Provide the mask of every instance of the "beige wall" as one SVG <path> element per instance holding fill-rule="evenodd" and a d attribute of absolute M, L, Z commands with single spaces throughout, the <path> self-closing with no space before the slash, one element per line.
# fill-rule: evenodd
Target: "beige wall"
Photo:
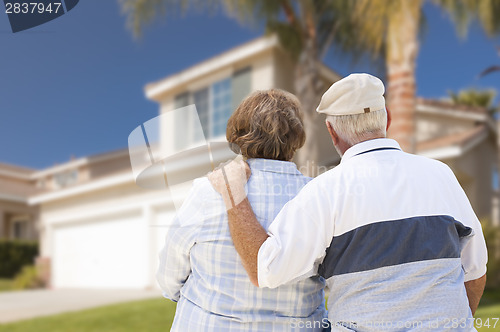
<path fill-rule="evenodd" d="M 493 190 L 492 189 L 492 172 L 493 168 L 496 164 L 496 159 L 497 153 L 495 144 L 492 138 L 490 137 L 481 143 L 476 147 L 470 150 L 458 159 L 445 161 L 451 168 L 454 172 L 467 195 L 475 212 L 479 218 L 491 218 Z"/>
<path fill-rule="evenodd" d="M 128 153 L 124 153 L 118 157 L 111 160 L 105 160 L 98 162 L 92 162 L 87 166 L 88 178 L 90 179 L 94 179 L 103 177 L 107 175 L 115 174 L 118 172 L 126 171 L 130 171 L 130 158 Z M 85 180 L 85 169 L 80 170 L 81 174 L 79 174 L 83 181 Z"/>
<path fill-rule="evenodd" d="M 12 224 L 13 220 L 19 217 L 25 217 L 28 222 L 27 236 L 26 239 L 30 240 L 34 240 L 38 239 L 38 225 L 39 211 L 38 207 L 31 207 L 24 203 L 8 201 L 4 200 L 0 200 L 0 238 L 11 238 Z"/>
<path fill-rule="evenodd" d="M 461 132 L 474 128 L 475 122 L 469 119 L 454 118 L 449 116 L 450 115 L 445 116 L 437 114 L 432 114 L 420 112 L 417 112 L 416 130 L 417 142 L 420 142 L 439 137 L 442 137 Z"/>
<path fill-rule="evenodd" d="M 295 89 L 294 84 L 295 71 L 293 63 L 291 58 L 286 53 L 279 49 L 275 49 L 273 53 L 274 73 L 275 80 L 274 83 L 274 87 L 288 91 L 294 93 Z"/>
<path fill-rule="evenodd" d="M 247 67 L 251 67 L 251 91 L 273 88 L 277 86 L 275 81 L 276 77 L 275 66 L 275 55 L 273 50 L 268 50 L 254 56 L 238 61 L 208 74 L 198 77 L 194 80 L 178 85 L 163 96 L 160 103 L 160 114 L 165 114 L 175 109 L 174 100 L 176 95 L 188 91 L 192 91 L 207 86 L 216 81 L 230 76 L 236 71 Z M 175 152 L 174 140 L 176 131 L 174 117 L 167 116 L 161 117 L 160 124 L 160 139 L 163 153 L 168 155 Z"/>
<path fill-rule="evenodd" d="M 0 175 L 0 193 L 3 193 L 16 196 L 25 197 L 35 191 L 35 187 L 33 181 L 27 180 L 23 180 L 6 176 Z"/>
<path fill-rule="evenodd" d="M 0 239 L 5 237 L 6 232 L 5 217 L 5 213 L 1 208 L 0 211 Z"/>

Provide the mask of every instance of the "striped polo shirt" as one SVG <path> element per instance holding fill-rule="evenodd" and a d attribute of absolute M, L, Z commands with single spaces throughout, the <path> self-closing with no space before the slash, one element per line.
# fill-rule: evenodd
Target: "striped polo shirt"
<path fill-rule="evenodd" d="M 268 229 L 269 237 L 260 248 L 258 258 L 258 278 L 260 287 L 275 287 L 288 281 L 317 274 L 326 278 L 329 291 L 329 318 L 335 331 L 436 331 L 451 330 L 475 331 L 467 319 L 472 317 L 469 307 L 464 282 L 482 277 L 486 272 L 487 252 L 480 224 L 464 192 L 449 167 L 438 161 L 402 152 L 396 141 L 389 139 L 376 139 L 357 144 L 346 151 L 339 166 L 321 175 L 307 184 L 295 198 L 286 204 Z M 467 324 L 453 324 L 458 321 Z"/>

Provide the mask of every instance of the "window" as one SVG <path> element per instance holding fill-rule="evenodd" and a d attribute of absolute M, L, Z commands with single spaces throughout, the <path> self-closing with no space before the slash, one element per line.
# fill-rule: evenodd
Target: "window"
<path fill-rule="evenodd" d="M 212 110 L 210 120 L 210 132 L 209 137 L 217 137 L 225 134 L 226 130 L 227 121 L 232 113 L 232 100 L 231 79 L 229 78 L 218 82 L 212 85 Z"/>
<path fill-rule="evenodd" d="M 243 98 L 247 96 L 251 89 L 251 68 L 249 67 L 235 72 L 232 76 L 213 83 L 211 85 L 195 91 L 182 93 L 175 97 L 175 109 L 180 108 L 194 103 L 202 126 L 204 137 L 207 139 L 224 136 L 226 131 L 227 121 L 234 110 L 239 104 Z M 177 131 L 176 138 L 176 147 L 180 148 L 185 145 L 185 141 L 195 142 L 204 140 L 200 132 L 192 129 L 196 126 L 193 119 L 187 114 L 177 116 L 175 122 L 175 127 Z"/>
<path fill-rule="evenodd" d="M 28 222 L 25 218 L 17 217 L 10 222 L 12 222 L 11 235 L 13 239 L 26 239 L 28 236 Z"/>
<path fill-rule="evenodd" d="M 72 185 L 76 183 L 78 179 L 78 171 L 76 170 L 69 170 L 71 171 L 67 171 L 59 173 L 53 175 L 54 185 L 57 189 L 66 187 Z"/>
<path fill-rule="evenodd" d="M 204 88 L 193 93 L 193 101 L 196 107 L 197 113 L 203 129 L 204 135 L 207 139 L 210 135 L 209 120 L 209 88 Z M 195 141 L 202 140 L 201 133 L 195 133 Z"/>
<path fill-rule="evenodd" d="M 251 67 L 247 67 L 242 69 L 235 72 L 232 78 L 232 108 L 235 110 L 241 101 L 250 93 L 251 89 Z"/>
<path fill-rule="evenodd" d="M 493 166 L 492 169 L 491 180 L 492 190 L 495 191 L 499 191 L 500 187 L 499 175 L 498 168 L 495 166 Z"/>

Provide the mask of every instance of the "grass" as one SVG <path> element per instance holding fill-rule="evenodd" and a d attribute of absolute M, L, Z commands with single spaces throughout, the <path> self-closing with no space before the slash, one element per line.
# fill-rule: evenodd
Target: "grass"
<path fill-rule="evenodd" d="M 479 326 L 479 322 L 483 323 L 489 322 L 490 326 L 485 326 L 481 328 L 476 328 L 480 331 L 486 332 L 487 331 L 500 331 L 500 319 L 495 321 L 493 318 L 500 318 L 500 289 L 493 291 L 485 291 L 485 292 L 481 300 L 480 305 L 477 311 L 475 316 L 476 320 L 476 326 Z M 494 328 L 495 323 L 496 321 L 496 325 Z M 489 318 L 489 321 L 486 320 Z"/>
<path fill-rule="evenodd" d="M 12 290 L 13 288 L 13 279 L 6 279 L 0 278 L 0 292 Z"/>
<path fill-rule="evenodd" d="M 500 303 L 492 304 L 479 307 L 477 312 L 475 316 L 476 320 L 476 326 L 478 330 L 484 332 L 489 331 L 493 332 L 494 331 L 500 331 L 500 316 Z M 480 322 L 479 318 L 481 319 L 482 325 L 486 323 L 489 317 L 489 327 L 485 326 L 479 329 L 479 322 Z M 493 320 L 494 317 L 497 320 Z M 496 321 L 496 326 L 494 326 Z"/>
<path fill-rule="evenodd" d="M 164 332 L 170 329 L 175 311 L 175 303 L 164 299 L 155 299 L 151 300 L 137 301 L 120 304 L 101 307 L 75 312 L 66 313 L 6 324 L 0 324 L 0 332 L 6 332 L 90 332 L 95 331 L 126 332 L 130 331 L 145 332 Z"/>
<path fill-rule="evenodd" d="M 138 301 L 68 313 L 22 321 L 8 324 L 0 325 L 0 332 L 94 332 L 126 332 L 130 331 L 145 332 L 169 331 L 173 320 L 176 304 L 163 298 L 150 300 Z M 489 317 L 490 327 L 478 328 L 478 331 L 489 332 L 500 331 L 500 320 L 493 329 L 495 321 L 491 318 L 498 318 L 500 314 L 500 301 L 497 301 L 496 296 L 486 294 L 485 300 L 481 304 L 476 314 L 476 319 L 481 317 L 483 324 Z"/>

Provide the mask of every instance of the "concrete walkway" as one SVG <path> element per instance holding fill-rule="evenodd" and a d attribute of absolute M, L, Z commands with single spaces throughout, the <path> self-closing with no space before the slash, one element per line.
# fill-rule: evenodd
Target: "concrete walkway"
<path fill-rule="evenodd" d="M 56 290 L 38 290 L 20 291 L 0 292 L 0 323 L 10 322 L 43 316 L 51 315 L 65 312 L 74 311 L 111 304 L 153 298 L 161 298 L 161 294 L 159 290 L 117 290 L 60 289 Z"/>

